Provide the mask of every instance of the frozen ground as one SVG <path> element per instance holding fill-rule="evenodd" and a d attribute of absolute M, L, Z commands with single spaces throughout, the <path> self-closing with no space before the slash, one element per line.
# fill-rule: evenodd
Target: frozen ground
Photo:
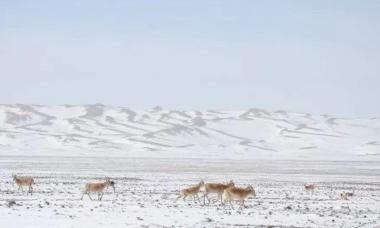
<path fill-rule="evenodd" d="M 250 227 L 254 226 L 265 227 L 269 225 L 287 227 L 380 227 L 380 162 L 336 162 L 298 161 L 238 160 L 174 159 L 125 158 L 79 157 L 30 157 L 0 156 L 0 227 L 166 227 Z M 248 207 L 242 210 L 234 210 L 216 203 L 205 206 L 200 203 L 192 201 L 173 203 L 180 188 L 195 183 L 201 179 L 207 181 L 225 181 L 232 178 L 237 185 L 253 184 L 258 197 L 248 199 L 246 203 Z M 106 176 L 113 178 L 116 182 L 117 196 L 109 190 L 102 201 L 91 201 L 86 197 L 81 201 L 81 191 L 85 182 L 99 180 Z M 12 173 L 33 175 L 36 182 L 34 195 L 30 196 L 17 192 L 17 188 L 12 185 L 11 178 Z M 306 193 L 302 187 L 305 182 L 315 183 L 317 187 L 314 193 Z M 343 191 L 354 191 L 355 195 L 347 201 L 341 200 L 338 194 Z M 12 199 L 16 201 L 15 205 L 8 207 L 8 202 Z"/>

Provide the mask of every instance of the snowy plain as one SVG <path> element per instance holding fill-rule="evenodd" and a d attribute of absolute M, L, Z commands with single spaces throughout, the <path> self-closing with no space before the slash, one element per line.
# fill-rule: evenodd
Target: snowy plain
<path fill-rule="evenodd" d="M 380 227 L 380 162 L 350 162 L 258 161 L 230 161 L 222 160 L 211 162 L 203 162 L 196 159 L 141 159 L 57 157 L 11 157 L 0 158 L 1 179 L 0 184 L 0 227 L 7 227 L 271 227 Z M 229 205 L 223 206 L 216 199 L 216 195 L 212 196 L 214 203 L 204 205 L 201 196 L 201 202 L 194 202 L 190 199 L 174 203 L 180 188 L 196 183 L 202 179 L 207 182 L 223 182 L 232 178 L 238 186 L 253 185 L 256 191 L 257 197 L 250 197 L 246 202 L 247 208 L 239 210 L 237 204 L 233 210 Z M 109 188 L 102 201 L 91 201 L 87 196 L 80 200 L 85 182 L 102 181 L 106 176 L 111 177 L 116 183 L 116 195 Z M 35 193 L 31 196 L 17 191 L 11 180 L 12 173 L 32 175 L 35 179 Z M 316 184 L 316 189 L 313 193 L 304 191 L 303 184 L 310 182 Z M 344 191 L 355 193 L 347 200 L 341 200 L 339 194 Z M 9 200 L 15 200 L 16 204 L 9 207 Z"/>
<path fill-rule="evenodd" d="M 97 104 L 78 106 L 0 105 L 0 227 L 226 227 L 380 227 L 380 119 L 349 119 L 289 112 L 254 109 L 238 111 L 190 111 L 166 110 L 159 107 L 142 111 L 119 107 L 110 107 Z M 190 200 L 173 203 L 181 188 L 197 183 L 201 179 L 207 182 L 224 182 L 231 179 L 239 186 L 250 184 L 256 189 L 257 197 L 251 197 L 246 201 L 247 208 L 239 210 L 220 205 L 219 201 L 208 205 Z M 102 201 L 91 201 L 87 196 L 80 200 L 85 182 L 102 181 L 106 176 L 116 181 L 116 195 L 109 188 Z M 33 196 L 18 191 L 11 178 L 12 174 L 33 176 L 36 182 Z M 304 191 L 304 183 L 315 183 L 316 189 L 313 193 Z M 344 191 L 354 192 L 354 196 L 342 201 L 338 195 Z M 16 204 L 8 205 L 14 199 Z"/>

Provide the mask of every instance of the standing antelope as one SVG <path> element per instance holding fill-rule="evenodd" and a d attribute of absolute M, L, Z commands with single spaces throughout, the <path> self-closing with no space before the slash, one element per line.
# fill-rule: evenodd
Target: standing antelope
<path fill-rule="evenodd" d="M 342 200 L 348 200 L 348 196 L 346 192 L 342 192 L 341 194 L 340 192 L 340 196 Z"/>
<path fill-rule="evenodd" d="M 105 182 L 99 183 L 88 183 L 85 185 L 85 189 L 82 195 L 81 200 L 82 200 L 84 195 L 87 194 L 91 200 L 93 200 L 90 195 L 91 192 L 97 192 L 98 194 L 98 200 L 101 201 L 104 194 L 104 190 L 110 186 L 113 188 L 115 194 L 115 182 L 107 178 Z"/>
<path fill-rule="evenodd" d="M 28 186 L 28 190 L 27 195 L 29 192 L 32 196 L 33 189 L 32 185 L 34 184 L 34 179 L 32 177 L 24 176 L 20 176 L 12 175 L 13 181 L 19 186 L 18 191 L 21 189 L 23 193 L 24 191 L 24 190 L 22 186 Z"/>
<path fill-rule="evenodd" d="M 308 191 L 314 191 L 315 187 L 315 185 L 313 184 L 305 184 L 304 187 L 305 190 Z"/>
<path fill-rule="evenodd" d="M 201 187 L 204 186 L 204 183 L 202 179 L 198 184 L 190 186 L 190 187 L 183 189 L 180 191 L 180 195 L 176 198 L 175 202 L 177 202 L 181 197 L 185 202 L 186 197 L 190 195 L 192 196 L 194 202 L 196 197 L 200 203 L 198 194 L 200 190 Z"/>
<path fill-rule="evenodd" d="M 208 183 L 204 184 L 204 190 L 205 188 L 204 197 L 204 202 L 203 202 L 205 205 L 205 200 L 207 197 L 208 203 L 210 203 L 210 199 L 208 198 L 208 194 L 211 193 L 217 193 L 218 195 L 218 200 L 220 199 L 222 204 L 223 204 L 222 195 L 225 189 L 229 188 L 234 186 L 234 182 L 231 179 L 229 182 L 225 184 L 217 183 Z"/>
<path fill-rule="evenodd" d="M 240 201 L 240 205 L 239 209 L 243 207 L 245 207 L 244 202 L 245 199 L 250 195 L 256 197 L 256 195 L 255 191 L 251 185 L 249 185 L 245 188 L 234 187 L 230 187 L 224 190 L 223 195 L 223 197 L 224 203 L 229 202 L 232 208 L 234 209 L 233 205 L 232 204 L 232 200 L 234 200 L 235 199 Z"/>
<path fill-rule="evenodd" d="M 342 200 L 348 200 L 348 197 L 351 197 L 355 194 L 352 192 L 343 192 L 339 194 L 341 195 L 340 196 Z"/>

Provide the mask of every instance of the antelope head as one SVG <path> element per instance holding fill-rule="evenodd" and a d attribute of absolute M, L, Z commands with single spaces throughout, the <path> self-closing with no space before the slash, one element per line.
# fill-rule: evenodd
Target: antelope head
<path fill-rule="evenodd" d="M 107 186 L 111 186 L 113 188 L 114 194 L 116 192 L 115 189 L 115 182 L 111 180 L 109 179 L 111 178 L 106 178 L 106 182 Z"/>
<path fill-rule="evenodd" d="M 247 188 L 250 192 L 250 194 L 254 196 L 255 198 L 256 196 L 256 195 L 255 191 L 251 185 L 248 185 Z"/>

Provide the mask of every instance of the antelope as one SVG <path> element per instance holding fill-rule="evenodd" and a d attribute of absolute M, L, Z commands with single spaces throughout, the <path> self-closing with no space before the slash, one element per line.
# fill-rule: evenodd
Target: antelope
<path fill-rule="evenodd" d="M 83 200 L 84 195 L 87 194 L 91 200 L 93 200 L 90 195 L 91 192 L 97 192 L 98 194 L 98 200 L 101 201 L 104 194 L 104 190 L 110 186 L 113 188 L 115 194 L 115 182 L 107 178 L 105 182 L 99 183 L 88 183 L 85 185 L 85 189 L 82 195 L 81 200 Z"/>
<path fill-rule="evenodd" d="M 343 192 L 339 194 L 341 195 L 340 196 L 342 200 L 348 200 L 348 197 L 351 197 L 355 194 L 352 192 Z"/>
<path fill-rule="evenodd" d="M 32 177 L 24 176 L 20 176 L 12 175 L 13 181 L 19 186 L 18 191 L 21 189 L 23 193 L 24 191 L 24 190 L 22 186 L 28 186 L 28 190 L 27 195 L 29 192 L 32 196 L 33 189 L 32 185 L 34 184 L 34 179 Z"/>
<path fill-rule="evenodd" d="M 208 198 L 208 194 L 211 193 L 217 193 L 218 195 L 218 201 L 220 198 L 222 205 L 223 203 L 222 196 L 225 189 L 229 188 L 234 186 L 234 183 L 231 179 L 229 182 L 225 184 L 217 183 L 206 183 L 204 186 L 204 191 L 205 189 L 204 196 L 204 202 L 203 202 L 205 205 L 205 201 L 206 197 L 207 199 L 210 204 L 210 199 Z"/>
<path fill-rule="evenodd" d="M 315 187 L 315 185 L 313 184 L 305 184 L 304 187 L 305 190 L 308 191 L 314 191 Z"/>
<path fill-rule="evenodd" d="M 240 201 L 240 205 L 239 209 L 243 207 L 245 207 L 244 202 L 245 199 L 250 195 L 256 197 L 256 195 L 255 191 L 251 185 L 248 185 L 248 186 L 244 188 L 234 187 L 230 187 L 224 190 L 223 195 L 223 197 L 224 203 L 229 202 L 232 208 L 234 209 L 233 205 L 232 204 L 232 200 L 234 200 L 235 199 Z"/>
<path fill-rule="evenodd" d="M 185 188 L 180 191 L 180 195 L 176 198 L 175 202 L 176 202 L 181 198 L 182 198 L 184 202 L 185 200 L 187 197 L 187 196 L 191 195 L 193 199 L 194 202 L 196 197 L 200 203 L 198 194 L 200 190 L 200 188 L 204 186 L 204 181 L 202 180 L 197 184 L 193 185 L 187 188 Z"/>
<path fill-rule="evenodd" d="M 340 196 L 342 200 L 348 200 L 348 196 L 346 192 L 342 192 L 341 194 L 340 192 Z"/>

